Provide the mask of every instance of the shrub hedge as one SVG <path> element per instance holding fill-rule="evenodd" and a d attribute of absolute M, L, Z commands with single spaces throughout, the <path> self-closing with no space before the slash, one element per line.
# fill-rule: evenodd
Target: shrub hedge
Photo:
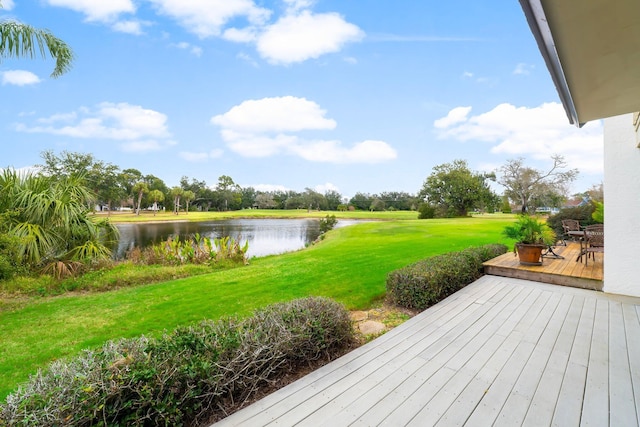
<path fill-rule="evenodd" d="M 595 205 L 590 203 L 583 206 L 562 209 L 559 213 L 548 217 L 547 223 L 554 231 L 559 239 L 564 233 L 562 226 L 562 220 L 569 219 L 579 220 L 581 226 L 586 226 L 597 223 L 592 217 L 592 215 L 595 209 Z"/>
<path fill-rule="evenodd" d="M 71 361 L 56 361 L 47 369 L 39 372 L 6 399 L 0 407 L 0 425 L 58 426 L 63 425 L 86 426 L 197 425 L 215 418 L 216 411 L 225 414 L 263 387 L 309 361 L 330 358 L 353 342 L 353 330 L 348 312 L 340 304 L 325 298 L 305 298 L 275 305 L 256 311 L 253 316 L 241 321 L 231 318 L 218 321 L 204 321 L 192 326 L 179 328 L 156 339 L 143 337 L 108 342 L 99 350 L 87 350 Z"/>
<path fill-rule="evenodd" d="M 443 299 L 479 278 L 482 274 L 482 263 L 507 252 L 507 246 L 502 244 L 490 244 L 484 246 L 469 248 L 459 252 L 452 252 L 425 259 L 390 273 L 387 278 L 386 286 L 387 290 L 387 297 L 392 303 L 410 309 L 423 310 Z"/>

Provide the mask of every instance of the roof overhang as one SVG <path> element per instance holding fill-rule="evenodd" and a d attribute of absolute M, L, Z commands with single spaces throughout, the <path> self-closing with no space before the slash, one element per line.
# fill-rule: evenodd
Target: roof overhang
<path fill-rule="evenodd" d="M 640 0 L 519 0 L 558 92 L 570 122 L 580 126 L 589 121 L 632 112 L 640 110 Z"/>

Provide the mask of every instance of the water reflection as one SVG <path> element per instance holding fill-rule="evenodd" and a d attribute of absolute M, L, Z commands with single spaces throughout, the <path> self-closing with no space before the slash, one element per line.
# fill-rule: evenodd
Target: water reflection
<path fill-rule="evenodd" d="M 303 248 L 315 240 L 320 233 L 318 220 L 308 219 L 233 219 L 226 220 L 199 222 L 168 222 L 133 224 L 117 224 L 120 234 L 120 238 L 117 246 L 114 250 L 114 256 L 119 259 L 123 258 L 127 252 L 137 246 L 143 248 L 164 241 L 168 238 L 184 238 L 199 234 L 213 239 L 227 236 L 249 242 L 248 257 L 263 256 L 298 250 Z M 341 227 L 359 222 L 358 220 L 339 220 L 336 227 Z"/>

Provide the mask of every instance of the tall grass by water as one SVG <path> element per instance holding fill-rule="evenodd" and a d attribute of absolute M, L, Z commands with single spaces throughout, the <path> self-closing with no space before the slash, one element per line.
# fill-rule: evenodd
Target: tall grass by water
<path fill-rule="evenodd" d="M 318 244 L 298 252 L 256 259 L 248 266 L 181 279 L 99 293 L 77 294 L 29 301 L 21 306 L 0 312 L 0 398 L 5 396 L 32 373 L 56 359 L 77 354 L 81 349 L 99 346 L 107 340 L 141 335 L 158 336 L 164 331 L 205 319 L 217 319 L 226 315 L 244 316 L 255 309 L 273 303 L 309 296 L 325 296 L 344 304 L 350 309 L 366 309 L 384 299 L 386 275 L 393 270 L 430 256 L 488 243 L 504 242 L 501 232 L 504 226 L 513 221 L 513 217 L 486 215 L 478 218 L 372 222 L 333 230 Z"/>

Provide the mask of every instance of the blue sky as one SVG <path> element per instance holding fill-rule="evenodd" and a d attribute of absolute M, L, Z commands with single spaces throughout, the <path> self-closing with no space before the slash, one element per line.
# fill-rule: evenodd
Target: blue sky
<path fill-rule="evenodd" d="M 26 168 L 39 163 L 42 150 L 91 153 L 98 159 L 160 177 L 171 187 L 184 175 L 215 185 L 219 176 L 230 175 L 236 183 L 261 189 L 337 190 L 347 197 L 359 192 L 406 191 L 415 194 L 435 165 L 465 158 L 473 170 L 494 170 L 511 158 L 525 157 L 526 163 L 542 169 L 549 166 L 551 154 L 561 154 L 581 173 L 572 190 L 581 192 L 602 181 L 602 122 L 593 122 L 580 129 L 570 126 L 517 0 L 447 0 L 108 0 L 1 0 L 0 19 L 14 19 L 49 30 L 72 46 L 76 55 L 72 71 L 55 80 L 48 77 L 53 68 L 52 60 L 4 59 L 0 64 L 0 167 Z"/>

